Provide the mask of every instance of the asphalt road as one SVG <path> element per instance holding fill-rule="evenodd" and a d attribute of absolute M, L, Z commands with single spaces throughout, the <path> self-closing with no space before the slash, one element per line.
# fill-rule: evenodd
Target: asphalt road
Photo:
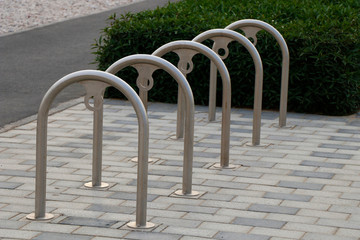
<path fill-rule="evenodd" d="M 162 6 L 167 4 L 169 0 L 145 0 L 145 1 L 122 7 L 113 10 L 62 22 L 31 30 L 0 37 L 0 128 L 8 124 L 36 114 L 40 103 L 47 90 L 58 80 L 62 77 L 72 72 L 80 70 L 97 68 L 96 64 L 90 64 L 95 60 L 95 55 L 91 54 L 91 46 L 100 35 L 101 30 L 106 26 L 106 19 L 114 12 L 120 14 L 128 12 L 137 12 Z M 83 96 L 85 93 L 82 86 L 74 84 L 65 89 L 56 99 L 53 106 L 66 101 Z M 179 0 L 170 0 L 170 2 L 174 2 Z"/>

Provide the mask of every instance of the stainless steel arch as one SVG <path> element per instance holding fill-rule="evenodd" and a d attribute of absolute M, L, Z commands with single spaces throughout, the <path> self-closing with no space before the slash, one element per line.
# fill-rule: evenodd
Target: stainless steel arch
<path fill-rule="evenodd" d="M 129 223 L 131 227 L 142 228 L 146 228 L 153 227 L 153 224 L 146 222 L 147 196 L 148 162 L 149 130 L 147 114 L 142 102 L 134 90 L 125 82 L 119 78 L 109 73 L 93 70 L 84 70 L 69 74 L 62 78 L 52 85 L 43 98 L 39 108 L 37 122 L 36 151 L 36 179 L 35 202 L 35 212 L 27 216 L 28 219 L 39 220 L 45 220 L 53 217 L 52 214 L 45 213 L 46 203 L 46 176 L 47 154 L 47 126 L 49 109 L 56 96 L 66 87 L 76 82 L 91 81 L 102 82 L 113 86 L 123 93 L 129 100 L 132 104 L 137 115 L 139 128 L 138 139 L 139 143 L 138 152 L 139 161 L 138 168 L 136 210 L 136 223 Z"/>
<path fill-rule="evenodd" d="M 290 60 L 289 51 L 285 40 L 278 30 L 277 31 L 274 27 L 267 23 L 259 20 L 249 19 L 243 19 L 245 20 L 240 20 L 233 23 L 227 26 L 226 29 L 234 30 L 239 29 L 243 30 L 247 38 L 254 38 L 254 45 L 256 45 L 257 40 L 256 35 L 259 30 L 264 30 L 271 34 L 277 41 L 280 46 L 282 53 L 282 64 L 281 87 L 280 105 L 279 122 L 279 127 L 285 127 L 286 125 L 287 104 L 288 92 L 289 72 L 289 68 Z"/>
<path fill-rule="evenodd" d="M 193 96 L 192 91 L 186 79 L 182 73 L 172 64 L 166 60 L 159 57 L 154 56 L 145 54 L 137 54 L 122 58 L 111 65 L 106 71 L 114 74 L 124 68 L 128 66 L 132 66 L 135 64 L 145 64 L 151 66 L 155 66 L 168 72 L 177 82 L 184 93 L 185 99 L 185 106 L 186 110 L 185 115 L 185 126 L 186 130 L 184 138 L 184 147 L 183 170 L 183 180 L 182 193 L 185 195 L 195 195 L 199 193 L 192 191 L 192 177 L 193 155 L 194 129 L 194 100 Z"/>
<path fill-rule="evenodd" d="M 222 123 L 221 146 L 221 150 L 220 167 L 229 167 L 230 127 L 231 103 L 231 85 L 230 76 L 227 69 L 225 65 L 221 59 L 216 53 L 206 46 L 197 42 L 189 41 L 181 40 L 183 41 L 176 41 L 168 43 L 162 46 L 155 51 L 152 55 L 161 57 L 167 53 L 173 51 L 181 55 L 181 50 L 185 50 L 185 54 L 189 57 L 182 63 L 186 66 L 192 66 L 192 58 L 195 54 L 200 53 L 206 56 L 216 65 L 219 70 L 222 79 L 223 85 L 222 113 Z M 181 57 L 180 56 L 179 66 L 184 75 L 191 72 L 192 68 L 181 68 Z M 178 116 L 182 118 L 181 114 L 182 110 L 180 105 L 181 99 L 178 103 Z M 181 126 L 182 122 L 181 119 L 178 118 L 177 124 Z M 183 131 L 183 127 L 178 128 L 181 134 Z M 182 94 L 179 90 L 180 100 Z M 186 52 L 188 50 L 193 50 L 190 52 Z"/>
<path fill-rule="evenodd" d="M 234 31 L 225 29 L 214 29 L 203 32 L 196 37 L 191 41 L 202 42 L 208 39 L 220 40 L 225 41 L 226 45 L 233 40 L 238 42 L 246 48 L 250 54 L 254 62 L 255 68 L 255 88 L 254 105 L 253 122 L 252 145 L 256 146 L 260 144 L 261 119 L 262 101 L 263 72 L 263 70 L 261 58 L 258 52 L 254 46 L 247 38 L 240 34 Z M 216 66 L 212 65 L 210 75 L 210 90 L 209 111 L 209 119 L 215 119 L 216 88 L 216 77 L 217 71 Z M 228 55 L 226 53 L 225 57 Z"/>

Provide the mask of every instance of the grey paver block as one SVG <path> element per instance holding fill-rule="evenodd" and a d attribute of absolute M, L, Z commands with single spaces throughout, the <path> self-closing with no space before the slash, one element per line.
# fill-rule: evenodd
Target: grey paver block
<path fill-rule="evenodd" d="M 307 195 L 291 194 L 283 193 L 271 192 L 267 192 L 264 196 L 264 198 L 278 199 L 294 201 L 309 202 L 312 197 L 312 196 Z"/>
<path fill-rule="evenodd" d="M 360 138 L 344 137 L 343 137 L 334 136 L 330 137 L 330 140 L 338 141 L 353 142 L 360 142 Z"/>
<path fill-rule="evenodd" d="M 7 176 L 14 176 L 27 177 L 31 177 L 31 178 L 35 177 L 35 172 L 24 171 L 20 170 L 2 170 L 4 171 L 0 171 L 0 175 Z"/>
<path fill-rule="evenodd" d="M 93 204 L 87 208 L 87 210 L 104 212 L 121 213 L 128 214 L 132 214 L 135 212 L 135 208 L 126 206 L 109 205 L 99 204 Z"/>
<path fill-rule="evenodd" d="M 217 194 L 208 193 L 204 194 L 204 195 L 200 197 L 200 199 L 213 200 L 225 201 L 229 201 L 235 197 L 234 195 L 230 195 L 220 194 L 219 193 Z"/>
<path fill-rule="evenodd" d="M 64 220 L 60 221 L 60 224 L 76 225 L 83 226 L 105 227 L 109 227 L 117 223 L 117 221 L 103 220 L 98 219 L 94 218 L 75 217 L 72 216 L 68 217 L 67 216 Z"/>
<path fill-rule="evenodd" d="M 70 152 L 62 151 L 64 152 L 54 151 L 48 151 L 48 155 L 50 156 L 63 157 L 78 158 L 82 158 L 87 155 L 83 153 Z"/>
<path fill-rule="evenodd" d="M 352 129 L 340 129 L 336 132 L 341 133 L 356 134 L 360 134 L 360 130 Z"/>
<path fill-rule="evenodd" d="M 318 147 L 323 148 L 329 148 L 336 149 L 351 150 L 359 150 L 360 148 L 360 146 L 350 146 L 346 145 L 334 144 L 322 144 Z"/>
<path fill-rule="evenodd" d="M 117 192 L 113 194 L 109 197 L 111 198 L 127 200 L 136 200 L 136 193 L 124 192 Z M 150 203 L 151 202 L 158 197 L 158 195 L 148 194 L 147 199 Z"/>
<path fill-rule="evenodd" d="M 196 157 L 212 158 L 219 158 L 220 154 L 218 153 L 202 152 L 194 152 L 193 156 Z"/>
<path fill-rule="evenodd" d="M 66 162 L 56 161 L 48 161 L 47 164 L 48 167 L 60 167 L 66 165 L 64 164 L 68 164 Z M 28 160 L 21 163 L 23 165 L 34 165 L 34 167 L 36 163 L 35 160 Z"/>
<path fill-rule="evenodd" d="M 87 236 L 70 234 L 60 233 L 49 233 L 45 232 L 34 238 L 32 239 L 35 240 L 65 240 L 63 239 L 70 240 L 89 240 L 93 238 L 93 236 Z"/>
<path fill-rule="evenodd" d="M 167 160 L 163 162 L 162 161 L 161 165 L 172 166 L 183 166 L 183 162 L 181 161 L 174 161 Z M 193 167 L 196 168 L 201 168 L 205 166 L 206 164 L 207 163 L 199 162 L 193 162 Z"/>
<path fill-rule="evenodd" d="M 169 189 L 176 185 L 176 183 L 170 182 L 159 181 L 155 181 L 149 180 L 148 183 L 148 188 L 156 188 Z M 127 184 L 128 185 L 135 186 L 137 185 L 137 181 L 138 180 L 134 179 L 132 181 Z"/>
<path fill-rule="evenodd" d="M 317 157 L 330 158 L 345 159 L 349 159 L 354 156 L 351 154 L 332 153 L 326 152 L 318 152 L 314 151 L 311 155 L 312 156 Z"/>
<path fill-rule="evenodd" d="M 304 142 L 305 140 L 305 138 L 298 137 L 294 136 L 286 136 L 274 135 L 270 135 L 266 138 L 272 140 L 284 141 L 299 142 Z"/>
<path fill-rule="evenodd" d="M 312 178 L 332 179 L 335 174 L 333 173 L 320 172 L 302 171 L 296 170 L 291 173 L 292 176 L 298 176 Z"/>
<path fill-rule="evenodd" d="M 233 224 L 237 224 L 247 226 L 261 227 L 272 228 L 277 228 L 279 229 L 283 227 L 286 223 L 285 221 L 272 220 L 266 219 L 259 219 L 251 218 L 237 217 L 233 222 Z"/>
<path fill-rule="evenodd" d="M 249 185 L 250 184 L 245 184 L 232 182 L 228 182 L 216 180 L 207 180 L 201 185 L 216 187 L 230 188 L 241 189 L 246 189 Z"/>
<path fill-rule="evenodd" d="M 326 168 L 336 168 L 340 169 L 344 167 L 344 164 L 332 163 L 325 162 L 313 161 L 305 160 L 303 161 L 302 161 L 300 165 L 305 166 L 323 167 Z"/>
<path fill-rule="evenodd" d="M 0 189 L 15 189 L 20 186 L 24 184 L 23 183 L 19 183 L 7 182 L 0 182 Z"/>
<path fill-rule="evenodd" d="M 171 176 L 182 177 L 183 174 L 182 171 L 170 171 L 154 169 L 151 169 L 148 174 L 149 176 L 152 175 L 167 176 Z"/>
<path fill-rule="evenodd" d="M 299 208 L 289 207 L 278 206 L 259 204 L 254 204 L 250 206 L 249 211 L 262 212 L 273 213 L 286 214 L 293 215 L 297 213 L 300 209 Z"/>
<path fill-rule="evenodd" d="M 272 237 L 270 236 L 259 235 L 253 234 L 247 234 L 228 232 L 220 232 L 213 238 L 217 239 L 232 240 L 268 240 Z"/>
<path fill-rule="evenodd" d="M 181 235 L 173 234 L 169 234 L 152 232 L 148 232 L 132 231 L 134 232 L 130 232 L 126 237 L 128 239 L 147 240 L 177 240 L 181 238 Z"/>
<path fill-rule="evenodd" d="M 289 181 L 280 181 L 278 185 L 279 187 L 292 188 L 306 189 L 311 190 L 318 190 L 320 191 L 324 186 L 324 184 L 308 183 L 297 182 Z"/>
<path fill-rule="evenodd" d="M 336 236 L 328 234 L 310 233 L 306 233 L 302 239 L 305 240 L 358 240 L 358 238 L 347 237 L 341 236 Z"/>
<path fill-rule="evenodd" d="M 169 206 L 169 210 L 178 211 L 188 212 L 201 213 L 205 213 L 214 214 L 218 209 L 219 208 L 207 207 L 197 206 L 183 205 L 177 204 L 173 204 L 170 208 Z"/>

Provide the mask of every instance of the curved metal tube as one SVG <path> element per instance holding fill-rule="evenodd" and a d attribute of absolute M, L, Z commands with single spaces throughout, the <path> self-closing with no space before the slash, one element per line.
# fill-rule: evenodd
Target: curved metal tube
<path fill-rule="evenodd" d="M 138 117 L 138 124 L 139 128 L 138 139 L 139 144 L 138 151 L 138 156 L 139 160 L 138 169 L 136 211 L 136 224 L 139 228 L 146 226 L 147 191 L 148 158 L 149 136 L 149 131 L 147 114 L 142 102 L 134 90 L 125 82 L 119 78 L 111 74 L 94 70 L 85 70 L 69 74 L 57 81 L 46 93 L 40 105 L 38 113 L 37 124 L 36 149 L 36 175 L 35 210 L 34 219 L 41 219 L 45 218 L 46 192 L 47 139 L 47 126 L 49 109 L 56 96 L 67 86 L 77 82 L 86 81 L 99 81 L 113 86 L 123 93 L 129 100 L 132 104 Z"/>
<path fill-rule="evenodd" d="M 188 130 L 185 132 L 184 141 L 183 176 L 183 195 L 192 194 L 192 177 L 193 155 L 194 129 L 194 100 L 193 96 L 192 91 L 186 79 L 182 73 L 172 64 L 164 59 L 155 56 L 143 54 L 137 54 L 122 58 L 111 65 L 106 71 L 114 74 L 126 67 L 131 66 L 135 64 L 148 64 L 152 65 L 157 66 L 162 69 L 169 73 L 177 82 L 184 93 L 185 99 L 185 106 L 186 110 L 185 115 L 185 128 Z"/>
<path fill-rule="evenodd" d="M 158 56 L 160 57 L 171 51 L 182 49 L 190 49 L 200 53 L 204 55 L 210 59 L 216 66 L 219 70 L 222 79 L 223 87 L 222 112 L 222 123 L 221 146 L 221 152 L 220 167 L 229 167 L 230 128 L 231 102 L 231 85 L 230 76 L 228 71 L 225 65 L 221 59 L 216 53 L 206 46 L 202 44 L 196 42 L 190 41 L 175 41 L 166 44 L 156 50 L 152 55 Z"/>
<path fill-rule="evenodd" d="M 234 31 L 226 29 L 214 29 L 203 32 L 196 37 L 191 41 L 202 42 L 208 39 L 219 37 L 224 37 L 232 39 L 240 43 L 247 49 L 251 56 L 254 62 L 255 68 L 255 88 L 254 105 L 253 122 L 252 145 L 256 146 L 260 144 L 261 119 L 262 101 L 263 72 L 263 68 L 261 58 L 258 52 L 254 46 L 247 38 L 240 34 Z M 215 76 L 211 79 L 215 82 L 211 85 L 215 86 L 210 91 L 210 93 L 213 97 L 212 102 L 212 106 L 213 110 L 211 111 L 214 115 L 215 119 L 215 112 L 216 80 L 216 69 L 209 74 L 215 74 Z M 209 116 L 210 114 L 210 105 L 209 103 Z"/>
<path fill-rule="evenodd" d="M 274 27 L 267 23 L 259 20 L 249 19 L 243 19 L 245 20 L 240 20 L 233 23 L 227 26 L 226 29 L 234 30 L 238 29 L 242 29 L 246 28 L 253 27 L 259 28 L 264 30 L 271 34 L 277 41 L 280 46 L 282 53 L 282 65 L 281 86 L 280 106 L 279 121 L 279 126 L 282 127 L 286 126 L 287 101 L 288 95 L 289 70 L 290 59 L 289 51 L 285 40 L 278 30 L 277 31 Z"/>

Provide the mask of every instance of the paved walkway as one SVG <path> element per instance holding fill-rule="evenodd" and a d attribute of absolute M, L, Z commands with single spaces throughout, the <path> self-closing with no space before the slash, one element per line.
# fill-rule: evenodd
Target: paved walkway
<path fill-rule="evenodd" d="M 232 114 L 230 159 L 238 168 L 231 170 L 215 170 L 210 167 L 219 161 L 220 143 L 220 122 L 207 122 L 206 107 L 197 107 L 196 113 L 193 182 L 193 189 L 203 193 L 199 198 L 189 199 L 170 196 L 174 191 L 181 188 L 183 142 L 170 139 L 175 132 L 176 105 L 155 103 L 149 106 L 150 128 L 150 156 L 158 160 L 149 165 L 148 220 L 158 225 L 150 232 L 132 231 L 125 227 L 126 222 L 135 219 L 136 164 L 129 159 L 137 155 L 137 125 L 134 111 L 126 101 L 110 100 L 105 104 L 103 160 L 103 180 L 111 184 L 107 190 L 84 189 L 83 183 L 91 180 L 92 113 L 81 103 L 50 116 L 48 138 L 48 164 L 47 211 L 55 214 L 55 218 L 47 222 L 30 221 L 25 219 L 26 215 L 34 211 L 35 139 L 36 120 L 0 133 L 0 239 L 72 240 L 151 239 L 161 240 L 216 239 L 266 240 L 295 239 L 355 240 L 360 238 L 360 114 L 344 117 L 331 117 L 288 113 L 289 129 L 277 129 L 278 114 L 274 112 L 264 112 L 261 140 L 267 147 L 249 147 L 244 145 L 251 140 L 252 110 L 233 109 Z M 216 119 L 221 119 L 220 108 Z"/>

